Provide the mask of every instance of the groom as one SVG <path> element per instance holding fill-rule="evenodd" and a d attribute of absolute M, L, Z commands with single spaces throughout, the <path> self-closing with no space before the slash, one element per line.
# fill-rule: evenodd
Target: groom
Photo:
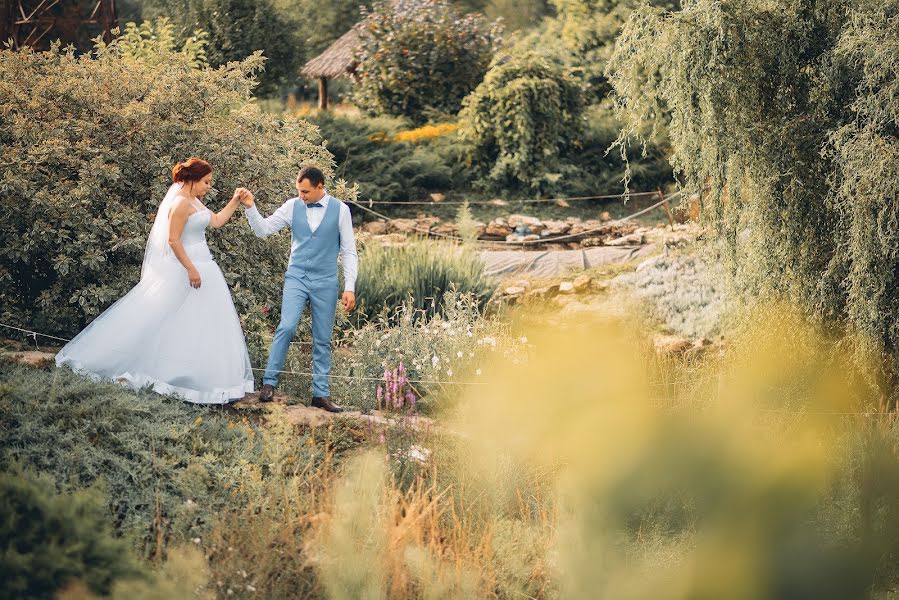
<path fill-rule="evenodd" d="M 292 239 L 290 256 L 285 278 L 280 322 L 274 336 L 259 398 L 260 403 L 271 401 L 293 337 L 307 302 L 311 307 L 313 344 L 313 395 L 311 405 L 335 413 L 342 412 L 342 408 L 331 400 L 329 388 L 329 374 L 331 366 L 331 337 L 336 311 L 338 288 L 337 262 L 338 254 L 342 259 L 344 278 L 344 291 L 341 301 L 347 313 L 355 307 L 354 288 L 358 270 L 358 262 L 350 211 L 347 205 L 328 194 L 324 187 L 324 174 L 317 167 L 305 166 L 297 174 L 296 185 L 298 197 L 289 199 L 269 217 L 263 218 L 255 206 L 252 194 L 245 194 L 242 200 L 250 226 L 258 237 L 266 237 L 290 226 Z"/>

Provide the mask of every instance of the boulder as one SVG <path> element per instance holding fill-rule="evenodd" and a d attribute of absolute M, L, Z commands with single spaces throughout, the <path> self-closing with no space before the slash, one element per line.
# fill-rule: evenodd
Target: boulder
<path fill-rule="evenodd" d="M 390 221 L 388 231 L 392 233 L 396 233 L 409 234 L 416 233 L 416 229 L 418 225 L 417 221 L 413 219 L 403 218 L 395 219 Z"/>
<path fill-rule="evenodd" d="M 662 355 L 680 355 L 684 353 L 692 347 L 691 342 L 679 336 L 667 335 L 658 335 L 653 339 L 653 343 L 656 353 Z"/>
<path fill-rule="evenodd" d="M 374 235 L 383 235 L 387 233 L 389 227 L 387 222 L 383 220 L 379 220 L 377 221 L 367 222 L 362 225 L 361 229 L 365 232 Z"/>
<path fill-rule="evenodd" d="M 571 230 L 571 224 L 564 221 L 548 221 L 550 220 L 542 222 L 546 228 L 541 231 L 541 237 L 549 237 L 565 235 Z"/>
<path fill-rule="evenodd" d="M 573 292 L 575 288 L 574 284 L 572 282 L 564 281 L 558 285 L 558 292 L 561 294 L 568 294 Z"/>
<path fill-rule="evenodd" d="M 515 296 L 523 294 L 526 290 L 526 288 L 518 286 L 511 286 L 504 289 L 503 293 L 508 296 Z"/>
<path fill-rule="evenodd" d="M 546 228 L 544 224 L 539 218 L 524 215 L 516 214 L 510 216 L 507 223 L 513 228 L 517 228 L 522 225 L 527 227 L 532 233 L 538 233 Z"/>
<path fill-rule="evenodd" d="M 605 245 L 610 246 L 620 246 L 641 245 L 645 243 L 645 236 L 642 234 L 634 233 L 615 238 L 607 238 L 605 241 Z"/>
<path fill-rule="evenodd" d="M 586 291 L 590 286 L 591 282 L 591 278 L 586 275 L 580 275 L 575 278 L 573 282 L 574 290 L 578 292 Z"/>

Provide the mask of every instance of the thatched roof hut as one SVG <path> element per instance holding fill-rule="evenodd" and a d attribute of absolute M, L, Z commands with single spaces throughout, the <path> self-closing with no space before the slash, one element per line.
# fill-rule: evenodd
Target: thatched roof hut
<path fill-rule="evenodd" d="M 327 82 L 330 79 L 351 76 L 358 64 L 355 58 L 355 52 L 360 44 L 360 38 L 354 27 L 338 39 L 321 54 L 307 62 L 300 72 L 307 78 L 319 80 L 319 108 L 325 111 L 328 107 Z"/>

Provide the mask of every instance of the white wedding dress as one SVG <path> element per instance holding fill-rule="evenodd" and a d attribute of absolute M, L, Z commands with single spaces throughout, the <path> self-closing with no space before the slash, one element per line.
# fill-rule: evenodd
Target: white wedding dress
<path fill-rule="evenodd" d="M 148 386 L 157 392 L 201 404 L 224 404 L 254 390 L 254 378 L 239 318 L 233 304 L 228 286 L 206 243 L 205 232 L 212 213 L 195 200 L 198 210 L 188 217 L 181 239 L 187 253 L 201 277 L 200 289 L 191 288 L 186 271 L 168 247 L 168 214 L 175 202 L 180 185 L 175 183 L 161 204 L 148 244 L 140 282 L 131 290 L 92 322 L 57 354 L 56 363 L 93 378 L 120 381 L 136 389 Z"/>

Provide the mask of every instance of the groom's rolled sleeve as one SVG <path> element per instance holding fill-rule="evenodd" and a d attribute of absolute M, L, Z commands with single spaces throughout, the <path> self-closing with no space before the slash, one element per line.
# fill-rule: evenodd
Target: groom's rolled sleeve
<path fill-rule="evenodd" d="M 258 210 L 255 205 L 245 210 L 246 217 L 252 229 L 257 237 L 266 237 L 273 234 L 290 225 L 294 199 L 290 199 L 275 211 L 271 216 L 264 218 Z"/>
<path fill-rule="evenodd" d="M 358 273 L 358 258 L 352 225 L 352 219 L 349 207 L 345 204 L 342 204 L 338 222 L 339 227 L 340 247 L 340 256 L 342 261 L 344 277 L 344 291 L 355 292 L 355 284 Z"/>

